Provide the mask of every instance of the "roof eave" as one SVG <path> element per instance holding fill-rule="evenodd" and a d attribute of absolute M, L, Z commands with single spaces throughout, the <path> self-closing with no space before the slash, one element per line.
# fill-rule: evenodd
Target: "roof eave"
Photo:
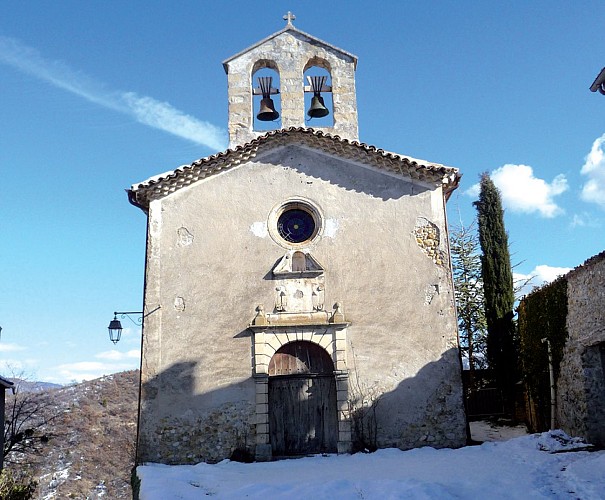
<path fill-rule="evenodd" d="M 297 138 L 301 144 L 322 149 L 322 145 L 329 144 L 333 141 L 341 143 L 344 158 L 351 160 L 359 159 L 361 155 L 388 173 L 393 173 L 414 180 L 427 182 L 436 186 L 441 186 L 447 196 L 458 186 L 460 175 L 458 169 L 440 164 L 425 161 L 386 151 L 377 147 L 345 139 L 315 129 L 290 127 L 292 128 L 271 131 L 243 145 L 195 161 L 188 165 L 184 165 L 174 170 L 133 185 L 128 192 L 129 202 L 146 212 L 152 199 L 158 199 L 157 193 L 164 190 L 166 194 L 173 192 L 200 179 L 211 177 L 217 173 L 241 164 L 256 156 L 267 147 L 273 148 L 276 140 L 278 145 L 291 138 Z"/>
<path fill-rule="evenodd" d="M 224 60 L 222 63 L 225 73 L 228 73 L 228 64 L 235 59 L 259 46 L 268 41 L 286 32 L 291 31 L 297 33 L 340 53 L 352 59 L 354 65 L 354 69 L 356 69 L 358 60 L 357 56 L 342 49 L 294 27 L 293 25 L 289 24 L 282 29 L 270 35 L 232 56 Z"/>
<path fill-rule="evenodd" d="M 445 181 L 443 184 L 444 188 L 444 192 L 445 202 L 448 202 L 452 194 L 459 186 L 462 175 L 459 171 L 456 171 L 452 176 L 451 180 Z"/>
<path fill-rule="evenodd" d="M 127 194 L 128 198 L 128 201 L 134 206 L 140 209 L 145 213 L 147 214 L 148 212 L 148 204 L 147 206 L 142 204 L 138 201 L 137 194 L 135 190 L 131 188 L 132 189 L 127 189 L 125 190 Z"/>
<path fill-rule="evenodd" d="M 590 89 L 592 92 L 596 92 L 598 89 L 602 94 L 602 87 L 605 82 L 605 68 L 603 68 L 598 75 L 591 86 Z"/>
<path fill-rule="evenodd" d="M 14 383 L 11 381 L 0 376 L 0 386 L 4 389 L 14 389 Z"/>

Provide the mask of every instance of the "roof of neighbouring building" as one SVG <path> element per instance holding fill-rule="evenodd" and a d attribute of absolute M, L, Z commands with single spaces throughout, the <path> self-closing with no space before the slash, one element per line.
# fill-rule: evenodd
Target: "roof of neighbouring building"
<path fill-rule="evenodd" d="M 226 73 L 228 72 L 228 64 L 233 60 L 272 39 L 284 33 L 289 32 L 295 33 L 311 40 L 313 43 L 321 45 L 336 52 L 340 53 L 345 56 L 352 59 L 352 60 L 356 69 L 358 57 L 348 52 L 320 39 L 298 29 L 289 23 L 282 29 L 272 34 L 232 56 L 226 59 L 222 63 Z"/>
<path fill-rule="evenodd" d="M 195 161 L 189 165 L 184 165 L 174 170 L 150 178 L 133 186 L 128 190 L 129 200 L 134 205 L 144 209 L 148 207 L 151 200 L 158 199 L 200 180 L 230 169 L 244 163 L 260 154 L 282 146 L 299 145 L 327 153 L 343 159 L 365 164 L 394 175 L 413 181 L 442 186 L 447 196 L 458 187 L 461 176 L 458 169 L 397 154 L 367 144 L 346 140 L 313 128 L 293 128 L 271 131 L 245 144 Z"/>
<path fill-rule="evenodd" d="M 0 376 L 0 387 L 1 385 L 4 389 L 8 389 L 13 387 L 14 385 L 15 384 L 11 381 Z"/>

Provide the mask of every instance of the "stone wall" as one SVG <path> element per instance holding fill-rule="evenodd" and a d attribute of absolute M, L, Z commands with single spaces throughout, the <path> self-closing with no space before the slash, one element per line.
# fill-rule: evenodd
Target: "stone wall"
<path fill-rule="evenodd" d="M 216 463 L 237 453 L 241 456 L 253 457 L 255 452 L 255 418 L 254 405 L 250 402 L 242 401 L 226 403 L 203 415 L 198 414 L 165 416 L 158 421 L 153 433 L 146 433 L 143 437 L 146 443 L 141 443 L 139 462 L 156 462 L 168 464 L 195 464 L 201 462 Z"/>
<path fill-rule="evenodd" d="M 560 375 L 557 382 L 557 425 L 571 434 L 585 437 L 588 441 L 601 446 L 605 446 L 605 382 L 603 345 L 605 347 L 605 251 L 572 271 L 566 276 L 568 283 L 568 309 L 567 326 L 569 338 L 564 348 L 563 359 L 560 366 Z"/>

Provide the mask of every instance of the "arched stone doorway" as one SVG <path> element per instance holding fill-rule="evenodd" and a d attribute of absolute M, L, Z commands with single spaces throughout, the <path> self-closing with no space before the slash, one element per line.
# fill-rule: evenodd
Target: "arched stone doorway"
<path fill-rule="evenodd" d="M 338 435 L 337 391 L 333 362 L 330 355 L 320 346 L 308 341 L 296 341 L 287 344 L 278 349 L 271 358 L 268 369 L 269 381 L 268 394 L 270 443 L 274 457 L 337 452 L 338 444 Z"/>

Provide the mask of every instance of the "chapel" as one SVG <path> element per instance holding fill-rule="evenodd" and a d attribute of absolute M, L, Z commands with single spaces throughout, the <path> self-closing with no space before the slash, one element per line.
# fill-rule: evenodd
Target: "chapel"
<path fill-rule="evenodd" d="M 287 13 L 284 28 L 223 61 L 228 87 L 229 149 L 133 185 L 128 192 L 130 202 L 148 215 L 146 262 L 143 327 L 137 461 L 181 464 L 245 458 L 258 461 L 320 453 L 344 453 L 388 447 L 460 447 L 467 441 L 445 202 L 460 183 L 458 169 L 383 150 L 359 141 L 355 75 L 357 56 L 295 28 L 293 14 Z"/>

